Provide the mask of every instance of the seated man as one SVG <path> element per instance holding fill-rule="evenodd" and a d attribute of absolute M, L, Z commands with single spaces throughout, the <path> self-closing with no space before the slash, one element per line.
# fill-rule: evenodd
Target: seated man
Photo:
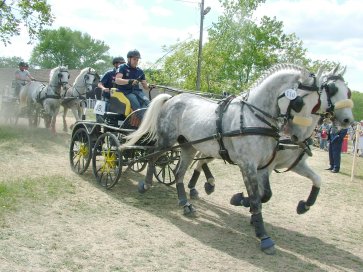
<path fill-rule="evenodd" d="M 149 90 L 149 88 L 145 78 L 145 74 L 141 68 L 137 67 L 139 59 L 141 58 L 139 51 L 133 50 L 128 52 L 127 57 L 128 62 L 120 66 L 117 71 L 115 81 L 118 86 L 118 91 L 123 92 L 130 101 L 133 112 L 138 109 L 147 107 L 150 102 L 146 95 L 144 94 L 143 90 L 139 88 L 139 81 L 145 90 Z"/>

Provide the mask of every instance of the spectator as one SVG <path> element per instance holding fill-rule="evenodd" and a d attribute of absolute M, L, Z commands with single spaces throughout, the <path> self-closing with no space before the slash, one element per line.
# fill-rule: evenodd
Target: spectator
<path fill-rule="evenodd" d="M 326 128 L 322 128 L 322 130 L 320 136 L 320 149 L 322 149 L 326 151 L 327 151 L 327 145 L 328 137 L 328 133 Z"/>
<path fill-rule="evenodd" d="M 342 145 L 344 138 L 347 133 L 348 129 L 342 129 L 337 125 L 336 121 L 333 121 L 328 133 L 329 149 L 329 157 L 330 167 L 325 170 L 331 170 L 332 173 L 337 173 L 340 171 L 341 155 L 341 151 Z"/>

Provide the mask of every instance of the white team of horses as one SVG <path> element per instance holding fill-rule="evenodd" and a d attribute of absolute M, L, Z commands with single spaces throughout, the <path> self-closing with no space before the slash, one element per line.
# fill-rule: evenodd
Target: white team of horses
<path fill-rule="evenodd" d="M 40 121 L 40 115 L 44 116 L 45 127 L 50 129 L 55 135 L 56 131 L 55 125 L 56 123 L 56 118 L 62 105 L 64 109 L 63 116 L 63 130 L 67 132 L 68 128 L 66 121 L 66 116 L 69 108 L 71 110 L 76 120 L 77 121 L 81 120 L 86 110 L 86 93 L 93 90 L 93 86 L 98 79 L 98 75 L 94 69 L 90 67 L 84 68 L 76 78 L 71 87 L 67 88 L 69 81 L 70 75 L 67 67 L 63 66 L 54 67 L 50 72 L 48 84 L 44 84 L 38 81 L 32 81 L 22 87 L 19 95 L 21 112 L 26 112 L 29 121 L 29 125 L 37 127 Z"/>

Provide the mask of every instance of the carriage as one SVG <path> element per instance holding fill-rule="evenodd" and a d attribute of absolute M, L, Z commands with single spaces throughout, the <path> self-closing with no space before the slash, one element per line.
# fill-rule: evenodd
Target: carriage
<path fill-rule="evenodd" d="M 131 112 L 130 103 L 126 97 L 120 92 L 112 92 L 107 113 L 103 110 L 105 102 L 98 100 L 95 106 L 96 121 L 84 120 L 80 120 L 76 122 L 73 128 L 70 146 L 70 163 L 72 170 L 78 174 L 83 174 L 90 167 L 92 167 L 93 174 L 100 185 L 108 189 L 112 188 L 120 179 L 122 171 L 128 169 L 135 172 L 142 172 L 147 166 L 148 155 L 153 153 L 154 148 L 152 143 L 148 143 L 141 141 L 126 150 L 121 151 L 120 146 L 126 141 L 125 136 L 133 132 L 137 129 L 146 110 L 146 108 L 141 109 Z M 175 169 L 179 160 L 179 151 L 171 149 L 165 152 L 156 162 L 154 175 L 157 181 L 166 185 L 171 185 L 175 183 Z M 174 93 L 179 93 L 183 91 L 163 86 L 157 86 Z M 149 95 L 150 101 L 154 95 L 155 88 L 151 88 Z"/>

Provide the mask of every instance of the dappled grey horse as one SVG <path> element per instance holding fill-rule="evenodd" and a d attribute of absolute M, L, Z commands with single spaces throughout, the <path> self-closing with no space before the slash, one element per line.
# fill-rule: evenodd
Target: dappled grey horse
<path fill-rule="evenodd" d="M 345 66 L 340 69 L 338 65 L 330 71 L 323 71 L 323 67 L 320 68 L 316 77 L 318 86 L 320 86 L 321 103 L 318 108 L 314 109 L 313 121 L 309 129 L 312 133 L 318 123 L 321 116 L 326 116 L 327 113 L 334 114 L 336 119 L 343 127 L 347 127 L 354 119 L 352 113 L 353 101 L 350 99 L 351 93 L 344 80 L 343 76 L 345 72 Z M 321 177 L 312 169 L 308 165 L 306 160 L 311 154 L 307 141 L 298 145 L 291 145 L 286 140 L 280 145 L 275 158 L 268 166 L 269 175 L 275 169 L 286 169 L 284 172 L 290 170 L 302 176 L 309 178 L 313 183 L 311 191 L 306 201 L 302 200 L 298 203 L 297 210 L 297 214 L 302 214 L 309 210 L 315 202 L 319 192 L 321 184 Z M 215 188 L 215 183 L 214 178 L 207 164 L 211 159 L 206 160 L 199 160 L 188 186 L 190 190 L 190 194 L 191 198 L 198 198 L 199 193 L 195 188 L 196 183 L 202 170 L 206 173 L 207 182 L 203 185 L 207 194 L 211 194 Z M 231 205 L 250 207 L 249 200 L 243 193 L 238 193 L 233 196 L 231 200 Z M 272 194 L 269 184 L 265 184 L 267 185 L 262 192 L 269 197 L 261 197 L 264 199 L 269 200 Z"/>
<path fill-rule="evenodd" d="M 86 92 L 92 91 L 94 84 L 96 84 L 99 77 L 95 70 L 89 67 L 82 69 L 80 73 L 75 79 L 72 87 L 68 88 L 62 101 L 62 105 L 64 109 L 63 116 L 63 130 L 67 132 L 68 128 L 66 120 L 68 109 L 72 109 L 71 110 L 76 120 L 77 121 L 82 120 L 85 115 L 86 108 Z"/>
<path fill-rule="evenodd" d="M 43 109 L 44 111 L 44 119 L 46 128 L 51 128 L 52 133 L 56 133 L 55 125 L 56 123 L 56 118 L 59 111 L 61 98 L 64 94 L 64 86 L 68 83 L 69 77 L 69 73 L 67 67 L 59 66 L 60 67 L 53 68 L 50 72 L 49 78 L 50 78 L 48 86 L 42 83 L 37 81 L 33 81 L 23 87 L 20 92 L 20 105 L 23 109 L 26 108 L 29 120 L 29 125 L 38 126 L 38 115 L 40 110 Z"/>
<path fill-rule="evenodd" d="M 295 142 L 304 141 L 310 134 L 308 129 L 312 122 L 311 113 L 314 107 L 319 104 L 319 95 L 315 80 L 308 71 L 301 67 L 294 65 L 277 65 L 268 70 L 255 84 L 249 92 L 245 95 L 225 100 L 220 104 L 201 97 L 189 94 L 181 94 L 174 97 L 164 94 L 160 95 L 153 99 L 138 130 L 126 137 L 128 141 L 121 147 L 133 145 L 145 135 L 150 140 L 156 141 L 154 156 L 150 156 L 145 182 L 140 182 L 138 190 L 142 193 L 152 186 L 152 179 L 154 171 L 154 163 L 162 153 L 174 147 L 178 143 L 181 150 L 180 162 L 176 174 L 176 185 L 179 202 L 186 215 L 195 213 L 195 209 L 187 198 L 183 182 L 184 176 L 197 151 L 214 158 L 221 158 L 234 162 L 240 168 L 250 201 L 250 210 L 256 235 L 260 240 L 261 249 L 269 255 L 275 252 L 274 243 L 265 230 L 262 214 L 262 202 L 260 188 L 269 181 L 268 169 L 263 167 L 273 159 L 279 137 L 280 125 L 287 126 L 291 137 Z"/>

